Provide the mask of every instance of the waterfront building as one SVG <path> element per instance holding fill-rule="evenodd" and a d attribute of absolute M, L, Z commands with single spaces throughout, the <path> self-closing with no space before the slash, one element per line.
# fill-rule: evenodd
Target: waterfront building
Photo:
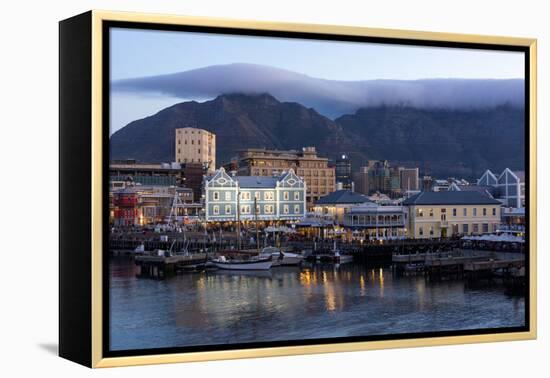
<path fill-rule="evenodd" d="M 167 221 L 171 214 L 172 209 L 175 201 L 183 205 L 178 208 L 178 212 L 173 215 L 181 219 L 184 217 L 197 217 L 202 206 L 194 202 L 193 191 L 189 188 L 147 185 L 138 185 L 128 182 L 124 188 L 120 189 L 116 189 L 111 192 L 112 196 L 111 223 L 117 226 L 135 226 L 151 224 Z"/>
<path fill-rule="evenodd" d="M 343 154 L 336 160 L 335 165 L 336 185 L 339 190 L 343 189 L 346 190 L 353 190 L 352 167 L 350 159 L 348 155 Z"/>
<path fill-rule="evenodd" d="M 343 225 L 346 229 L 353 230 L 355 239 L 359 238 L 363 240 L 404 238 L 406 235 L 406 218 L 407 214 L 402 206 L 384 206 L 373 203 L 364 203 L 350 207 L 344 215 Z"/>
<path fill-rule="evenodd" d="M 422 192 L 407 199 L 402 203 L 406 208 L 408 221 L 407 228 L 409 237 L 416 238 L 431 238 L 448 237 L 460 235 L 476 235 L 495 232 L 500 224 L 501 202 L 474 191 L 440 191 L 438 192 Z"/>
<path fill-rule="evenodd" d="M 335 224 L 342 225 L 344 220 L 344 214 L 353 206 L 366 203 L 372 203 L 367 196 L 359 193 L 348 190 L 339 190 L 323 197 L 316 202 L 313 209 L 314 214 L 318 217 L 329 218 L 333 220 Z"/>
<path fill-rule="evenodd" d="M 176 162 L 168 163 L 146 163 L 138 162 L 132 159 L 125 160 L 117 160 L 110 162 L 109 171 L 109 177 L 110 185 L 112 190 L 124 188 L 126 183 L 130 182 L 137 185 L 139 184 L 147 186 L 171 186 L 186 187 L 192 189 L 194 198 L 198 200 L 202 193 L 202 187 L 203 177 L 206 173 L 205 165 L 198 163 L 180 163 Z"/>
<path fill-rule="evenodd" d="M 329 166 L 328 158 L 318 156 L 315 147 L 304 147 L 302 151 L 290 150 L 289 151 L 260 149 L 251 148 L 238 151 L 238 157 L 224 166 L 228 173 L 236 169 L 236 175 L 241 176 L 277 176 L 291 169 L 300 177 L 305 181 L 307 193 L 306 199 L 308 207 L 311 207 L 315 201 L 335 190 L 335 167 Z"/>
<path fill-rule="evenodd" d="M 178 163 L 199 163 L 204 165 L 209 173 L 215 171 L 216 161 L 216 135 L 206 130 L 190 127 L 186 127 L 184 128 L 179 128 L 175 130 L 175 161 Z"/>
<path fill-rule="evenodd" d="M 525 207 L 525 171 L 513 171 L 506 167 L 501 174 L 497 176 L 489 170 L 486 170 L 482 176 L 477 181 L 477 185 L 490 186 L 496 188 L 496 198 L 502 202 L 505 207 L 520 208 Z"/>
<path fill-rule="evenodd" d="M 230 222 L 237 221 L 237 216 L 242 221 L 251 221 L 257 219 L 261 221 L 294 221 L 304 218 L 306 213 L 306 184 L 304 180 L 295 174 L 292 169 L 277 176 L 231 176 L 227 174 L 224 168 L 219 168 L 213 176 L 205 178 L 205 214 L 207 222 Z M 237 214 L 237 206 L 239 206 L 239 214 Z M 256 202 L 256 209 L 253 208 Z"/>

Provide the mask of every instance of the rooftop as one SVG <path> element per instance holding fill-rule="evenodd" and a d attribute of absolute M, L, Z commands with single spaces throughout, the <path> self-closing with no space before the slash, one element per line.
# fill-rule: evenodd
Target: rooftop
<path fill-rule="evenodd" d="M 277 183 L 282 177 L 258 176 L 236 176 L 231 178 L 239 182 L 239 187 L 244 188 L 275 188 Z"/>
<path fill-rule="evenodd" d="M 476 191 L 442 191 L 438 192 L 421 192 L 407 199 L 403 203 L 403 205 L 471 205 L 480 205 L 484 204 L 491 205 L 500 205 L 500 202 Z"/>
<path fill-rule="evenodd" d="M 356 204 L 363 203 L 372 202 L 368 197 L 362 194 L 348 190 L 338 190 L 327 195 L 319 199 L 316 204 L 320 205 L 327 204 Z"/>

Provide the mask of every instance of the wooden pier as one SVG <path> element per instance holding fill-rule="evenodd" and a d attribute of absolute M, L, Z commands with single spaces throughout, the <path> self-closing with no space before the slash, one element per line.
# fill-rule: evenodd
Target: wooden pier
<path fill-rule="evenodd" d="M 178 269 L 195 265 L 206 264 L 207 255 L 204 253 L 197 253 L 199 254 L 168 256 L 159 256 L 141 255 L 135 257 L 135 263 L 140 269 L 137 277 L 148 278 L 163 279 L 176 273 Z"/>

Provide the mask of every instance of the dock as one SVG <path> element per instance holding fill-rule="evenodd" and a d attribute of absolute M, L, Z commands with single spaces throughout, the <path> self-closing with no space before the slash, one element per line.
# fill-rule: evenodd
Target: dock
<path fill-rule="evenodd" d="M 182 268 L 194 266 L 206 263 L 207 255 L 204 253 L 198 253 L 197 254 L 185 255 L 163 256 L 140 255 L 135 257 L 135 263 L 140 269 L 137 277 L 148 278 L 163 279 L 172 275 L 176 274 L 177 270 Z"/>

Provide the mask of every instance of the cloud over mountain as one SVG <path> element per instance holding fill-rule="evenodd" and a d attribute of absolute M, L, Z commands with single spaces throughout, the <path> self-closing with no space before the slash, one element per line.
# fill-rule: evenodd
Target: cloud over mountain
<path fill-rule="evenodd" d="M 342 81 L 321 79 L 290 71 L 268 66 L 242 63 L 235 64 L 211 66 L 172 74 L 121 80 L 112 83 L 112 89 L 117 92 L 146 93 L 150 92 L 186 99 L 210 99 L 225 93 L 237 93 L 250 94 L 269 93 L 281 101 L 297 102 L 315 109 L 324 115 L 333 118 L 354 112 L 360 108 L 383 105 L 404 105 L 421 108 L 476 109 L 506 104 L 523 107 L 524 101 L 524 79 L 442 79 Z"/>

